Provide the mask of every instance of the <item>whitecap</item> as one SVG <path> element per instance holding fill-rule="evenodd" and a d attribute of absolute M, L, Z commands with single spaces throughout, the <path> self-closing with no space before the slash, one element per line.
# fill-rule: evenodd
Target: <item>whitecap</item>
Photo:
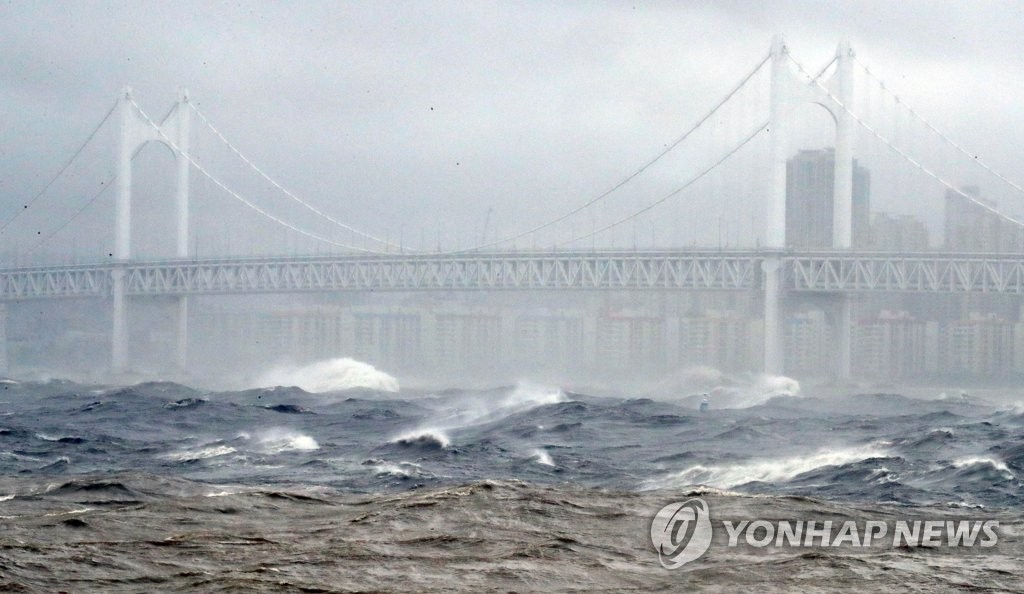
<path fill-rule="evenodd" d="M 437 421 L 436 426 L 445 429 L 462 428 L 495 421 L 542 406 L 563 402 L 567 400 L 563 391 L 556 387 L 538 385 L 523 381 L 518 383 L 501 397 L 496 397 L 491 393 L 478 396 L 466 396 L 456 403 L 458 408 L 451 416 Z"/>
<path fill-rule="evenodd" d="M 539 464 L 550 466 L 554 466 L 555 465 L 549 453 L 543 449 L 538 448 L 533 451 L 533 456 Z"/>
<path fill-rule="evenodd" d="M 313 437 L 288 429 L 270 429 L 257 435 L 257 440 L 261 448 L 268 453 L 275 453 L 289 451 L 311 451 L 319 449 L 319 445 Z"/>
<path fill-rule="evenodd" d="M 418 446 L 444 448 L 448 448 L 451 442 L 448 436 L 442 431 L 438 429 L 429 428 L 411 431 L 403 434 L 391 440 L 389 442 L 406 446 Z"/>
<path fill-rule="evenodd" d="M 238 451 L 234 448 L 226 445 L 218 445 L 216 446 L 206 447 L 193 450 L 186 450 L 164 454 L 163 457 L 169 459 L 177 461 L 193 461 L 213 458 L 230 454 Z"/>
<path fill-rule="evenodd" d="M 1015 478 L 1014 474 L 1008 467 L 1005 462 L 991 458 L 977 457 L 966 457 L 952 461 L 953 468 L 961 469 L 973 466 L 989 466 L 1003 474 L 1006 478 L 1011 479 Z"/>
<path fill-rule="evenodd" d="M 284 367 L 275 369 L 265 374 L 259 379 L 257 387 L 283 386 L 296 386 L 308 392 L 319 393 L 359 388 L 363 388 L 388 392 L 398 392 L 400 388 L 397 379 L 367 363 L 346 357 L 325 360 L 299 367 Z"/>
<path fill-rule="evenodd" d="M 765 459 L 753 460 L 731 465 L 695 465 L 661 479 L 649 482 L 649 488 L 675 487 L 702 484 L 722 488 L 729 488 L 752 482 L 784 482 L 804 473 L 823 467 L 842 465 L 871 458 L 888 456 L 884 451 L 868 447 L 827 449 L 807 455 L 778 459 Z"/>
<path fill-rule="evenodd" d="M 392 476 L 400 478 L 405 478 L 421 474 L 421 466 L 415 463 L 404 461 L 397 463 L 383 461 L 379 461 L 379 463 L 372 466 L 374 473 L 379 476 L 383 475 Z"/>

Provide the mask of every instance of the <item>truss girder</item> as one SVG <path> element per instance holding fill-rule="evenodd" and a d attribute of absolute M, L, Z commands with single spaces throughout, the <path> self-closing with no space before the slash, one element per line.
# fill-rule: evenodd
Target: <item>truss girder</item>
<path fill-rule="evenodd" d="M 124 269 L 127 293 L 133 295 L 161 295 L 383 290 L 387 291 L 422 290 L 646 290 L 753 290 L 761 287 L 760 265 L 766 253 L 751 250 L 744 252 L 691 251 L 687 252 L 570 252 L 378 257 L 357 256 L 142 262 L 114 265 L 37 267 L 0 270 L 0 300 L 72 297 L 96 297 L 110 295 L 113 270 Z M 953 254 L 900 255 L 845 252 L 774 254 L 782 260 L 787 291 L 840 292 L 900 292 L 1024 294 L 1024 256 Z"/>
<path fill-rule="evenodd" d="M 854 292 L 903 292 L 1024 294 L 1024 256 L 943 254 L 937 255 L 896 256 L 845 254 L 794 256 L 787 261 L 791 289 L 801 291 Z"/>

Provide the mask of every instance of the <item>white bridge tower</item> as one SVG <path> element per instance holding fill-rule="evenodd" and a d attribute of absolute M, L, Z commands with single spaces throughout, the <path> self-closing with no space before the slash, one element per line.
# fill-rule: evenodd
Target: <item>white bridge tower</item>
<path fill-rule="evenodd" d="M 833 249 L 845 250 L 852 248 L 854 119 L 846 109 L 854 110 L 854 52 L 846 40 L 838 45 L 836 56 L 836 68 L 829 81 L 833 84 L 832 91 L 827 91 L 794 70 L 783 37 L 777 36 L 773 41 L 771 50 L 770 157 L 770 201 L 766 232 L 768 253 L 763 263 L 765 297 L 764 306 L 764 369 L 766 373 L 781 374 L 784 370 L 782 313 L 783 283 L 780 255 L 786 250 L 786 218 L 787 162 L 790 150 L 788 132 L 796 108 L 807 103 L 818 104 L 830 113 L 836 126 L 834 168 Z M 837 298 L 834 333 L 838 351 L 836 375 L 839 380 L 848 380 L 850 376 L 851 350 L 851 305 L 849 296 L 840 294 Z M 833 96 L 844 105 L 837 105 Z"/>
<path fill-rule="evenodd" d="M 176 257 L 183 259 L 188 257 L 189 233 L 189 175 L 190 163 L 187 156 L 189 148 L 189 98 L 186 90 L 180 90 L 176 106 L 158 128 L 142 117 L 133 101 L 130 88 L 125 87 L 119 100 L 120 122 L 120 134 L 117 179 L 118 191 L 115 208 L 115 240 L 113 257 L 118 267 L 112 272 L 113 294 L 112 368 L 116 373 L 125 371 L 128 364 L 128 336 L 126 288 L 123 266 L 131 260 L 131 218 L 132 158 L 143 145 L 151 141 L 161 142 L 174 153 L 177 168 L 176 187 L 177 238 L 176 243 Z M 188 296 L 178 296 L 177 364 L 183 370 L 187 362 L 187 341 Z"/>

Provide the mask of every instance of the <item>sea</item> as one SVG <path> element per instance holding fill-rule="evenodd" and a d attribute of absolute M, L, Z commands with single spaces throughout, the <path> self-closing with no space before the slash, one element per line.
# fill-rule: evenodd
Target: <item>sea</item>
<path fill-rule="evenodd" d="M 1011 391 L 992 388 L 981 394 L 936 388 L 882 391 L 802 387 L 787 378 L 734 379 L 703 392 L 642 393 L 525 382 L 490 387 L 404 388 L 393 378 L 342 359 L 290 371 L 285 383 L 216 390 L 164 381 L 118 385 L 9 379 L 0 384 L 0 592 L 667 591 L 1023 591 L 1024 409 Z M 999 541 L 982 546 L 885 538 L 795 545 L 764 538 L 779 522 L 853 522 L 863 536 L 866 523 L 991 522 Z M 708 552 L 682 567 L 672 568 L 654 542 L 655 517 L 665 506 L 699 499 L 716 522 Z M 762 523 L 762 531 L 731 539 L 725 521 Z"/>

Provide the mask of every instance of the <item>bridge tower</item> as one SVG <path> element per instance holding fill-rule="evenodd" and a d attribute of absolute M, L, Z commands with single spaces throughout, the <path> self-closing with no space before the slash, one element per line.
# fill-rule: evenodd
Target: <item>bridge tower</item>
<path fill-rule="evenodd" d="M 775 36 L 771 47 L 770 144 L 770 199 L 766 233 L 768 252 L 763 262 L 765 296 L 764 305 L 764 368 L 767 373 L 780 374 L 784 371 L 783 331 L 782 322 L 783 282 L 780 256 L 786 249 L 786 215 L 787 163 L 790 151 L 788 132 L 796 107 L 808 103 L 818 104 L 829 112 L 836 126 L 834 162 L 833 249 L 847 249 L 852 248 L 854 119 L 842 106 L 838 106 L 830 93 L 852 111 L 854 99 L 854 53 L 848 41 L 840 42 L 836 54 L 836 68 L 831 77 L 832 90 L 827 92 L 794 71 L 783 37 Z M 837 379 L 848 380 L 850 376 L 851 348 L 851 303 L 848 295 L 838 295 L 833 330 L 838 346 L 836 373 Z"/>
<path fill-rule="evenodd" d="M 188 258 L 189 228 L 189 126 L 190 122 L 187 90 L 181 89 L 175 108 L 164 120 L 155 126 L 143 118 L 135 107 L 130 88 L 126 86 L 119 100 L 120 122 L 120 135 L 117 178 L 118 192 L 115 207 L 115 242 L 113 256 L 117 267 L 112 273 L 113 287 L 112 369 L 116 372 L 123 372 L 128 366 L 128 339 L 126 283 L 123 267 L 131 258 L 130 242 L 131 236 L 131 197 L 132 175 L 131 162 L 134 155 L 143 145 L 151 141 L 161 142 L 174 153 L 176 164 L 176 217 L 177 221 L 176 258 Z M 178 296 L 178 321 L 177 364 L 183 370 L 187 362 L 187 332 L 188 296 Z"/>

